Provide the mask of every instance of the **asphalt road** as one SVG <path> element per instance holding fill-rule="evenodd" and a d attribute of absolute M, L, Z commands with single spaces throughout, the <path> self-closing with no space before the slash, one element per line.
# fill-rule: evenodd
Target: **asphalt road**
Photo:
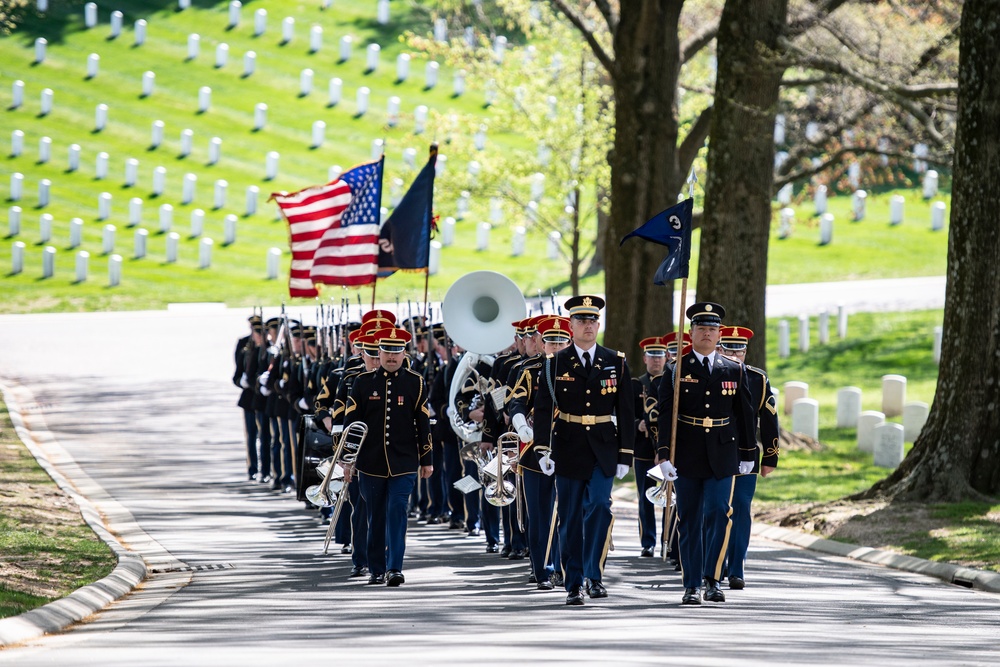
<path fill-rule="evenodd" d="M 166 312 L 0 317 L 0 380 L 21 390 L 26 423 L 57 458 L 55 466 L 82 480 L 79 487 L 101 498 L 108 526 L 144 557 L 153 574 L 135 592 L 66 632 L 0 651 L 0 665 L 267 665 L 297 663 L 368 665 L 655 664 L 830 665 L 995 664 L 999 661 L 1000 596 L 945 584 L 934 579 L 754 539 L 744 591 L 727 592 L 727 603 L 682 608 L 680 578 L 653 559 L 639 559 L 637 531 L 628 504 L 616 506 L 615 544 L 605 576 L 611 597 L 568 609 L 561 592 L 540 592 L 527 584 L 527 565 L 485 554 L 481 538 L 467 538 L 441 526 L 410 525 L 403 587 L 391 589 L 346 580 L 350 556 L 321 554 L 323 527 L 292 498 L 244 481 L 241 416 L 231 381 L 233 344 L 245 327 L 244 311 L 189 308 Z"/>

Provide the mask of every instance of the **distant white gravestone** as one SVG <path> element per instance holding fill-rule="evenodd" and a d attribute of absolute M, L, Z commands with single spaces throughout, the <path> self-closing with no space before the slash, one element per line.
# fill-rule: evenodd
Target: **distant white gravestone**
<path fill-rule="evenodd" d="M 819 404 L 817 400 L 806 398 L 801 398 L 793 402 L 792 409 L 792 431 L 810 438 L 814 440 L 818 440 L 818 430 Z"/>
<path fill-rule="evenodd" d="M 785 397 L 784 410 L 784 414 L 789 415 L 792 413 L 792 409 L 796 401 L 808 397 L 808 384 L 803 382 L 793 381 L 789 381 L 784 384 L 783 391 Z"/>
<path fill-rule="evenodd" d="M 904 434 L 904 441 L 914 443 L 927 421 L 929 414 L 929 405 L 924 402 L 915 401 L 904 404 L 902 418 Z"/>
<path fill-rule="evenodd" d="M 882 412 L 888 417 L 898 416 L 902 414 L 906 396 L 906 387 L 907 381 L 905 377 L 901 375 L 889 374 L 891 375 L 884 375 L 882 379 L 883 392 L 882 401 Z"/>
<path fill-rule="evenodd" d="M 856 428 L 858 424 L 858 420 L 861 413 L 862 399 L 862 390 L 857 387 L 844 387 L 837 391 L 837 400 L 836 423 L 837 428 Z"/>
<path fill-rule="evenodd" d="M 875 427 L 885 422 L 885 415 L 877 411 L 863 411 L 859 416 L 858 420 L 857 435 L 857 444 L 858 450 L 867 453 L 873 453 L 875 441 L 874 431 Z"/>

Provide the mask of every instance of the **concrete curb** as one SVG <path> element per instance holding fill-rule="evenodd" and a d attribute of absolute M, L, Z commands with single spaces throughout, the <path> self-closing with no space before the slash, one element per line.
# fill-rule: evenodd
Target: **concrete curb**
<path fill-rule="evenodd" d="M 759 537 L 789 544 L 819 552 L 937 578 L 948 583 L 993 593 L 1000 593 L 1000 573 L 978 570 L 947 563 L 936 562 L 877 549 L 839 542 L 776 526 L 754 522 L 752 529 L 752 534 Z"/>
<path fill-rule="evenodd" d="M 0 648 L 24 642 L 48 633 L 58 632 L 98 611 L 134 590 L 147 577 L 147 567 L 139 553 L 130 550 L 108 529 L 108 525 L 118 525 L 113 521 L 107 521 L 98 508 L 84 493 L 98 486 L 78 469 L 75 462 L 51 438 L 44 446 L 35 438 L 47 436 L 48 432 L 32 431 L 26 426 L 21 406 L 33 401 L 30 392 L 22 388 L 15 389 L 0 383 L 0 388 L 16 433 L 42 467 L 63 491 L 72 497 L 80 509 L 85 520 L 99 537 L 115 552 L 118 562 L 112 573 L 95 583 L 82 587 L 66 597 L 15 617 L 0 620 Z M 71 475 L 72 482 L 60 469 L 76 468 Z M 52 459 L 52 450 L 63 453 L 57 457 L 58 465 Z"/>

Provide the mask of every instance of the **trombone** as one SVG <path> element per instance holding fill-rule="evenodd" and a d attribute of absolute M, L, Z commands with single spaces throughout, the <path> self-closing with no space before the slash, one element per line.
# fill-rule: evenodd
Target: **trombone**
<path fill-rule="evenodd" d="M 357 421 L 350 424 L 342 433 L 332 457 L 321 462 L 316 470 L 325 476 L 319 485 L 310 486 L 305 493 L 306 498 L 310 503 L 319 507 L 335 507 L 325 539 L 323 553 L 326 554 L 340 513 L 347 495 L 347 488 L 351 480 L 344 478 L 343 464 L 349 465 L 355 462 L 359 450 L 367 434 L 368 428 L 364 422 Z M 337 487 L 333 486 L 336 481 Z"/>

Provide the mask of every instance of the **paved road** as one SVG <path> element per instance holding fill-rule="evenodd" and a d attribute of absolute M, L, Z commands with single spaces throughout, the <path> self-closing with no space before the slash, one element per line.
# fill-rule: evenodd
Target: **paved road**
<path fill-rule="evenodd" d="M 997 664 L 1000 596 L 946 585 L 935 579 L 826 556 L 778 543 L 754 540 L 746 591 L 729 593 L 726 604 L 681 608 L 679 576 L 637 556 L 638 543 L 627 505 L 622 505 L 606 579 L 612 597 L 567 609 L 559 592 L 538 592 L 526 584 L 526 565 L 486 555 L 480 540 L 462 537 L 439 526 L 410 526 L 405 585 L 398 589 L 372 588 L 346 579 L 350 557 L 321 554 L 322 527 L 293 500 L 242 480 L 241 419 L 230 382 L 232 345 L 245 326 L 243 312 L 188 309 L 170 312 L 0 317 L 0 367 L 3 381 L 30 389 L 36 402 L 24 406 L 30 429 L 55 436 L 42 444 L 69 454 L 56 465 L 69 470 L 73 461 L 109 496 L 111 528 L 132 516 L 139 527 L 124 534 L 157 572 L 137 591 L 69 631 L 0 652 L 0 665 L 268 665 L 318 661 L 357 665 L 398 664 L 735 664 Z"/>

